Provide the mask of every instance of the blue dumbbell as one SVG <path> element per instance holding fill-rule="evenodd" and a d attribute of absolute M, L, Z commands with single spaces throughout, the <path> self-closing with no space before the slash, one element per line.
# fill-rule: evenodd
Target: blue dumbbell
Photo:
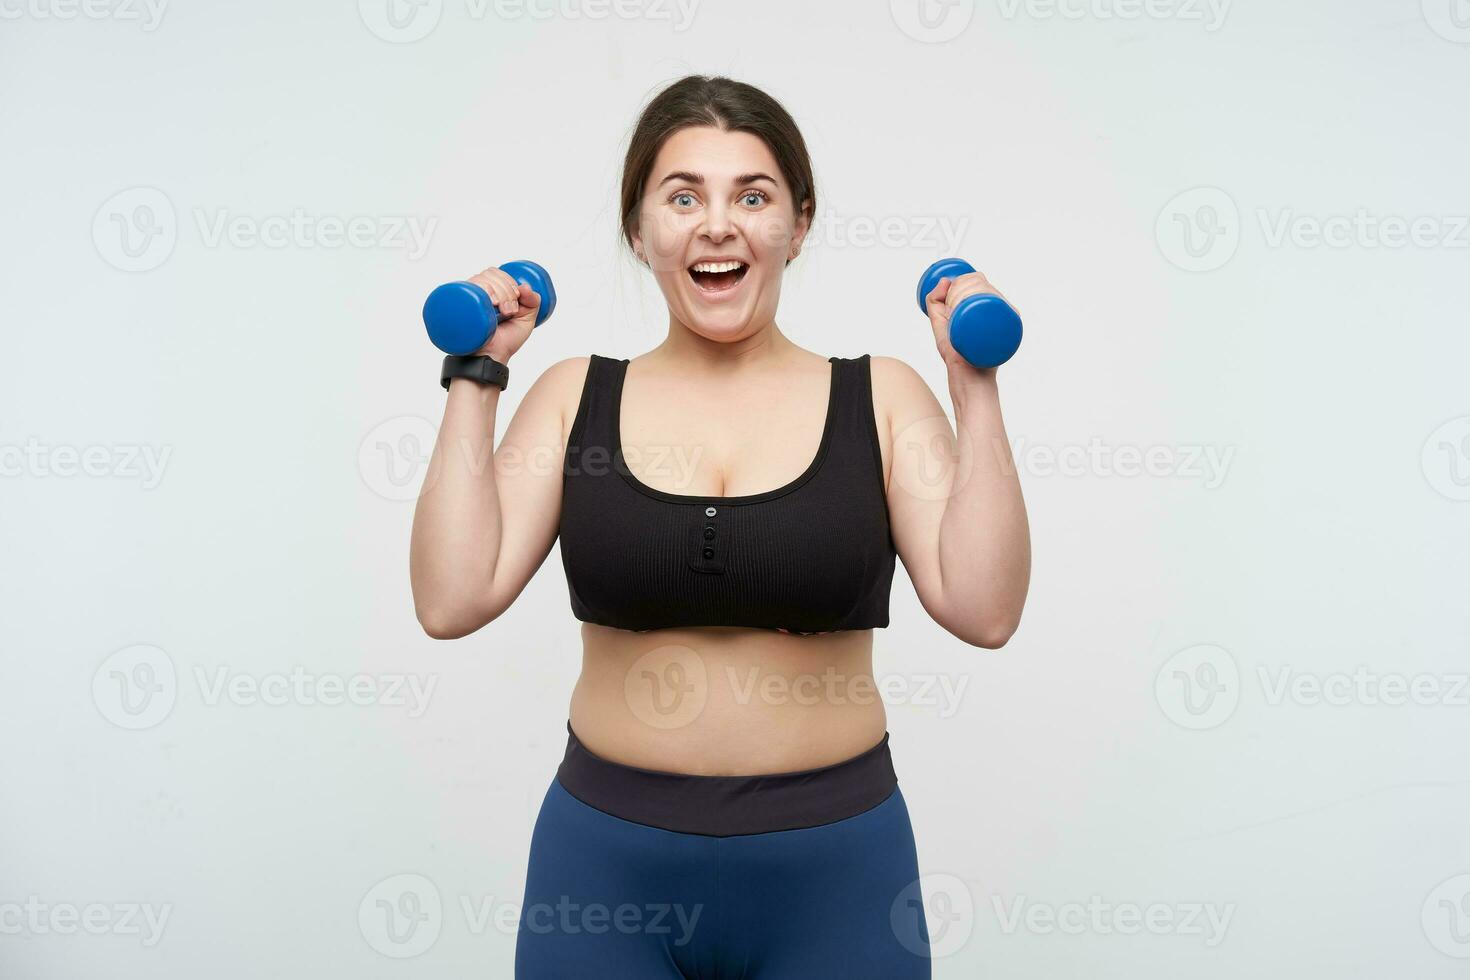
<path fill-rule="evenodd" d="M 969 363 L 978 368 L 993 368 L 1012 358 L 1022 339 L 1022 324 L 1019 316 L 1005 300 L 995 294 L 975 294 L 967 297 L 952 309 L 949 326 L 951 346 Z M 954 278 L 975 271 L 973 266 L 960 258 L 946 258 L 933 263 L 921 277 L 917 291 L 918 307 L 927 314 L 926 297 L 944 277 Z"/>
<path fill-rule="evenodd" d="M 477 284 L 464 281 L 442 284 L 431 292 L 423 306 L 423 319 L 433 345 L 448 354 L 467 355 L 481 349 L 493 334 L 500 320 L 504 319 L 486 291 Z M 498 266 L 517 281 L 526 283 L 541 298 L 534 326 L 540 326 L 552 313 L 556 304 L 556 295 L 550 276 L 542 266 L 528 260 L 515 260 Z"/>

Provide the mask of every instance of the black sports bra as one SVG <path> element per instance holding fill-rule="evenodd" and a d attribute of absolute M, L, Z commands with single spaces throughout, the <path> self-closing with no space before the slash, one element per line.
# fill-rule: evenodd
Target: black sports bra
<path fill-rule="evenodd" d="M 619 439 L 621 395 L 628 362 L 593 354 L 563 461 L 563 492 L 559 536 L 573 614 L 580 620 L 628 630 L 705 626 L 759 627 L 802 634 L 886 627 L 896 554 L 891 536 L 871 389 L 870 357 L 833 358 L 826 422 L 816 455 L 803 474 L 782 487 L 757 494 L 723 497 L 672 494 L 644 485 L 627 469 Z"/>

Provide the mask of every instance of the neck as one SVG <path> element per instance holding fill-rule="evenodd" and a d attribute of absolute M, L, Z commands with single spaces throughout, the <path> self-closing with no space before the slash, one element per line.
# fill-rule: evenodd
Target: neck
<path fill-rule="evenodd" d="M 664 341 L 646 355 L 649 359 L 679 364 L 693 370 L 725 371 L 782 361 L 798 349 L 780 330 L 774 320 L 747 336 L 734 341 L 725 342 L 709 340 L 688 327 L 671 315 L 668 335 Z"/>

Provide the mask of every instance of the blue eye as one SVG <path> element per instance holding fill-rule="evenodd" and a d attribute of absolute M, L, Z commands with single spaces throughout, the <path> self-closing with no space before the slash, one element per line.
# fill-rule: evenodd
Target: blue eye
<path fill-rule="evenodd" d="M 769 202 L 770 198 L 764 191 L 756 189 L 750 189 L 742 193 L 740 200 L 751 207 L 756 207 Z M 691 192 L 676 192 L 669 197 L 668 201 L 678 207 L 687 208 L 694 207 L 696 202 L 694 196 Z M 750 202 L 753 197 L 755 202 Z M 683 199 L 688 199 L 685 204 Z"/>

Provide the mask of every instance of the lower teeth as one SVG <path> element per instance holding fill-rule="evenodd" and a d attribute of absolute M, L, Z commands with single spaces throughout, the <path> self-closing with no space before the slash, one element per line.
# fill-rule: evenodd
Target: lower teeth
<path fill-rule="evenodd" d="M 733 288 L 743 280 L 744 273 L 743 269 L 730 273 L 691 273 L 691 277 L 702 291 L 722 291 Z"/>

